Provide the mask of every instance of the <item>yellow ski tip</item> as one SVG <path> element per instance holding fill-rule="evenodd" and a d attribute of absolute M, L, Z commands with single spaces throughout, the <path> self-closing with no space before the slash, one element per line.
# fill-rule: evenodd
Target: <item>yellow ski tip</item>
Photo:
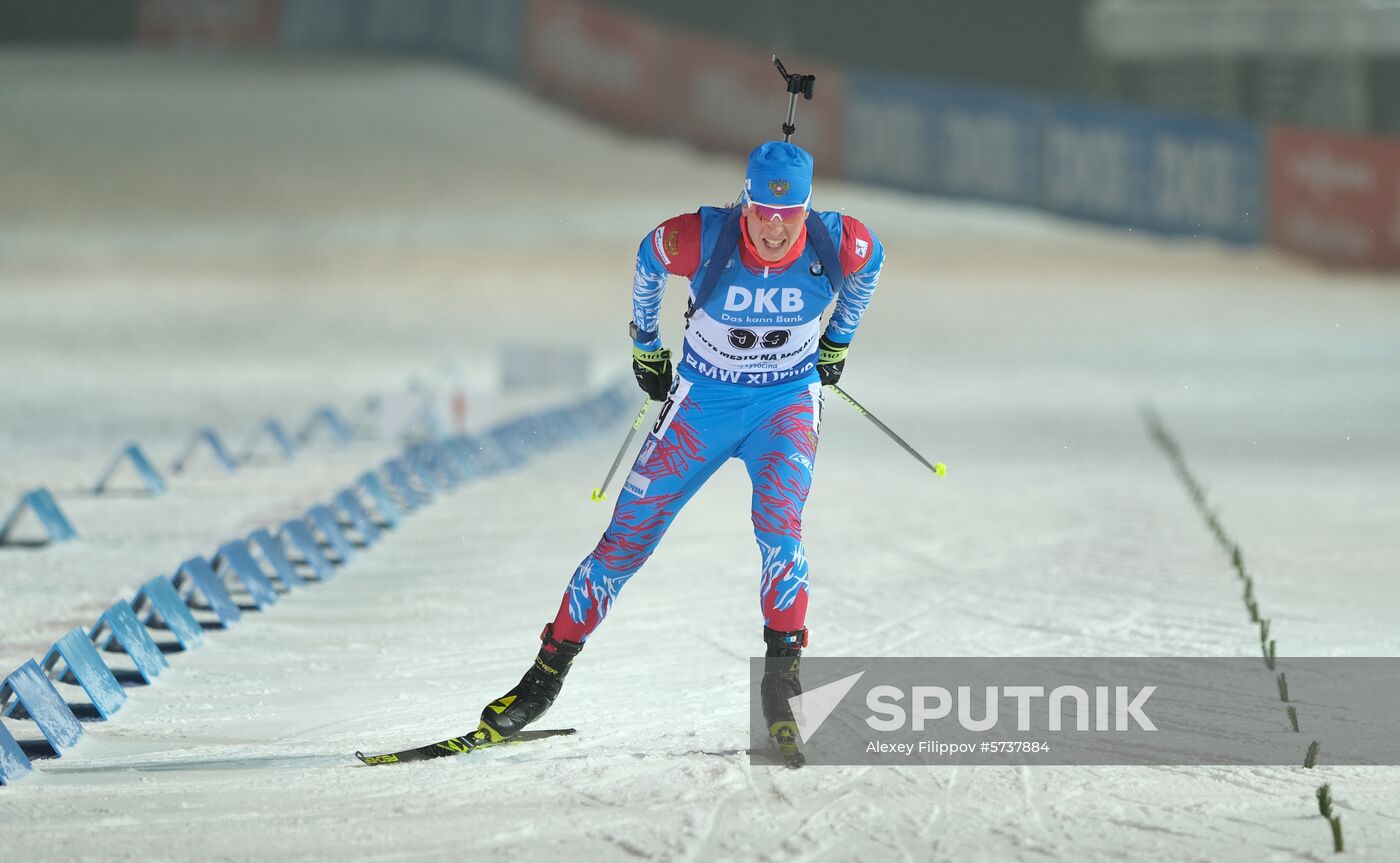
<path fill-rule="evenodd" d="M 594 501 L 601 501 L 605 500 L 605 494 L 602 488 L 595 488 L 592 492 L 591 499 Z"/>
<path fill-rule="evenodd" d="M 935 473 L 940 476 L 946 476 L 947 472 L 947 468 L 945 464 L 941 462 L 935 462 L 934 467 Z"/>
<path fill-rule="evenodd" d="M 387 754 L 375 756 L 366 756 L 359 752 L 355 752 L 356 755 L 362 763 L 369 765 L 388 764 L 396 763 L 400 760 L 396 754 Z"/>

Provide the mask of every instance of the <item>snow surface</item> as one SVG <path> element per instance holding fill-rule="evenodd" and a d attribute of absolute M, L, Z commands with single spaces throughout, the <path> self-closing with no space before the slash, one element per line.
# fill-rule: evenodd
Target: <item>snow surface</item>
<path fill-rule="evenodd" d="M 137 438 L 164 469 L 198 424 L 216 425 L 235 448 L 265 415 L 296 427 L 322 401 L 357 417 L 367 395 L 459 380 L 487 406 L 505 344 L 576 344 L 592 356 L 596 381 L 624 372 L 631 264 L 637 241 L 661 218 L 734 197 L 739 160 L 618 136 L 461 69 L 394 61 L 13 50 L 0 57 L 0 508 L 39 484 L 53 489 L 82 537 L 61 547 L 0 549 L 0 665 L 9 670 L 180 560 L 301 512 L 395 451 L 391 438 L 314 445 L 291 465 L 264 464 L 229 476 L 203 462 L 161 498 L 85 495 L 115 450 Z M 1331 781 L 1352 858 L 1390 861 L 1400 852 L 1400 773 L 1394 768 L 758 768 L 727 752 L 747 745 L 747 658 L 761 649 L 745 472 L 727 468 L 692 502 L 586 650 L 546 725 L 579 727 L 580 736 L 442 762 L 368 771 L 349 753 L 421 743 L 460 732 L 525 669 L 569 575 L 605 525 L 608 509 L 588 500 L 625 428 L 466 489 L 415 517 L 327 584 L 308 587 L 183 655 L 74 749 L 0 794 L 0 845 L 7 860 L 361 859 L 950 860 L 1323 860 L 1333 856 L 1312 792 Z M 849 390 L 951 473 L 936 480 L 842 404 L 830 400 L 808 521 L 813 655 L 1252 655 L 1258 650 L 1233 571 L 1141 423 L 1141 404 L 1156 404 L 1243 550 L 1283 656 L 1395 655 L 1400 648 L 1400 291 L 1392 278 L 1322 272 L 1266 252 L 1137 237 L 1018 212 L 822 182 L 817 203 L 861 216 L 886 242 L 890 262 L 847 368 Z M 685 285 L 672 282 L 662 333 L 676 345 Z"/>

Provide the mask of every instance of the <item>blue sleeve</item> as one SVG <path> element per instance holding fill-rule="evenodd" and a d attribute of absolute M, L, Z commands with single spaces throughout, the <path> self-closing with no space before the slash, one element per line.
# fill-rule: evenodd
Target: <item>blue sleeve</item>
<path fill-rule="evenodd" d="M 668 274 L 666 268 L 656 256 L 650 232 L 642 241 L 638 250 L 632 296 L 632 320 L 639 331 L 655 334 L 654 338 L 644 341 L 634 341 L 635 346 L 644 350 L 654 350 L 660 347 L 659 326 L 660 311 Z"/>
<path fill-rule="evenodd" d="M 853 338 L 861 320 L 873 297 L 884 262 L 883 246 L 874 235 L 869 234 L 869 247 L 862 267 L 845 276 L 825 332 L 827 338 L 840 344 L 849 344 Z M 843 237 L 843 251 L 846 244 Z"/>

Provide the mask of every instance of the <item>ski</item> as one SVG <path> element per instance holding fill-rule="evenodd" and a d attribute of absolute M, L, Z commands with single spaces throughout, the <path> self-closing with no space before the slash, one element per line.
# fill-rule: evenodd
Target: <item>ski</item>
<path fill-rule="evenodd" d="M 751 748 L 709 749 L 691 750 L 682 754 L 693 755 L 701 755 L 727 758 L 744 755 L 754 759 L 753 763 L 769 766 L 783 766 L 793 769 L 797 769 L 806 765 L 805 756 L 798 752 L 791 756 L 771 747 Z"/>
<path fill-rule="evenodd" d="M 556 729 L 526 730 L 502 741 L 492 742 L 478 736 L 481 732 L 475 731 L 467 735 L 448 739 L 427 745 L 396 752 L 373 755 L 367 755 L 359 751 L 354 754 L 364 764 L 374 766 L 428 760 L 437 758 L 468 754 L 478 749 L 529 742 L 550 737 L 572 735 L 577 733 L 575 728 Z"/>

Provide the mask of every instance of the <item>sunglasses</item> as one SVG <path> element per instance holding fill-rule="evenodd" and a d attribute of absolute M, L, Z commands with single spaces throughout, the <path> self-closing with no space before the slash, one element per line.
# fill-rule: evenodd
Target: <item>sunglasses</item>
<path fill-rule="evenodd" d="M 743 197 L 745 205 L 751 209 L 762 221 L 770 221 L 775 219 L 785 222 L 797 222 L 803 219 L 810 203 L 810 194 L 806 201 L 795 205 L 774 206 L 754 202 L 746 190 Z"/>

